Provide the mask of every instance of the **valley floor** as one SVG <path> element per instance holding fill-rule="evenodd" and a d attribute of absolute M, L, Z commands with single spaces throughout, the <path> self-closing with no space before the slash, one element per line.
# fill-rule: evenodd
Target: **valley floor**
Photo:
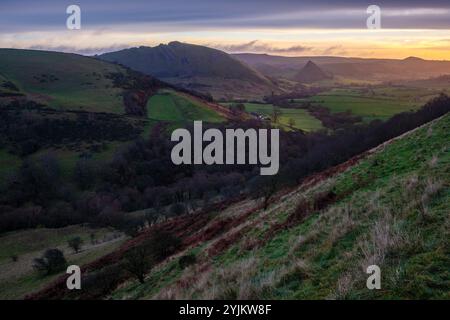
<path fill-rule="evenodd" d="M 63 228 L 57 229 L 40 228 L 6 233 L 0 236 L 0 299 L 20 299 L 33 292 L 41 289 L 53 281 L 64 272 L 48 276 L 41 275 L 33 269 L 34 259 L 40 257 L 45 250 L 51 248 L 56 248 L 61 250 L 64 254 L 69 264 L 83 265 L 97 259 L 102 256 L 110 252 L 115 250 L 124 242 L 125 238 L 123 234 L 112 229 L 94 229 L 81 225 L 75 225 Z M 76 253 L 68 247 L 67 241 L 76 236 L 80 236 L 84 243 L 80 252 Z M 17 261 L 13 261 L 12 257 L 16 257 Z"/>

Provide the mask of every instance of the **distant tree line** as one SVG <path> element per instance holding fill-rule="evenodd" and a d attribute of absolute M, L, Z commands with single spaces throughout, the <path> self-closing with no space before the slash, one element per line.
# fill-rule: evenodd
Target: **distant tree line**
<path fill-rule="evenodd" d="M 301 99 L 310 97 L 318 94 L 321 92 L 326 91 L 326 88 L 312 87 L 299 86 L 299 87 L 292 91 L 292 92 L 280 94 L 276 95 L 274 94 L 264 97 L 264 102 L 281 107 L 291 108 L 295 98 L 296 99 Z"/>
<path fill-rule="evenodd" d="M 328 108 L 320 106 L 308 106 L 307 108 L 310 114 L 311 114 L 315 117 L 320 120 L 323 126 L 329 129 L 335 130 L 350 127 L 359 122 L 362 122 L 362 117 L 353 114 L 349 111 L 332 113 Z"/>
<path fill-rule="evenodd" d="M 0 147 L 5 148 L 14 154 L 21 156 L 26 156 L 35 152 L 41 149 L 75 143 L 92 143 L 98 141 L 126 141 L 135 139 L 142 131 L 142 127 L 130 122 L 125 118 L 118 115 L 103 113 L 81 112 L 67 112 L 48 109 L 42 109 L 37 105 L 29 101 L 23 101 L 17 100 L 7 106 L 0 108 Z"/>

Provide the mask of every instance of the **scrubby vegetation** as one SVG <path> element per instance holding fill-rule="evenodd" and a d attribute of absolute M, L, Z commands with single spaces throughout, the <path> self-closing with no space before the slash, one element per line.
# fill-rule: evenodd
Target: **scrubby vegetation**
<path fill-rule="evenodd" d="M 80 251 L 83 244 L 83 240 L 79 235 L 68 240 L 68 246 L 73 249 L 74 252 L 77 253 Z"/>
<path fill-rule="evenodd" d="M 62 271 L 66 267 L 67 263 L 65 258 L 63 252 L 57 249 L 49 249 L 45 251 L 42 257 L 35 259 L 34 268 L 39 271 L 44 272 L 48 275 Z"/>

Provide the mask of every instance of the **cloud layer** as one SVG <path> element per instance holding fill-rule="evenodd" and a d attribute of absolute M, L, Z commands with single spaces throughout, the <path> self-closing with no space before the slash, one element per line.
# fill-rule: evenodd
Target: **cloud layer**
<path fill-rule="evenodd" d="M 354 0 L 335 1 L 261 0 L 231 0 L 223 1 L 199 0 L 129 0 L 125 2 L 117 0 L 99 0 L 95 1 L 79 0 L 74 2 L 82 8 L 84 23 L 91 27 L 108 26 L 151 25 L 158 29 L 201 28 L 240 28 L 244 27 L 263 28 L 300 28 L 304 27 L 323 28 L 361 28 L 365 26 L 367 4 Z M 65 26 L 67 1 L 53 0 L 1 0 L 0 5 L 0 28 L 3 32 L 57 29 Z M 377 1 L 377 5 L 382 7 L 385 28 L 450 28 L 450 4 L 447 0 L 435 1 L 399 1 L 392 0 L 388 1 Z"/>
<path fill-rule="evenodd" d="M 376 1 L 382 10 L 382 25 L 383 31 L 368 33 L 366 28 L 367 4 L 356 0 L 327 1 L 321 0 L 310 1 L 290 0 L 229 0 L 225 1 L 201 0 L 130 0 L 126 1 L 112 0 L 79 0 L 70 2 L 55 0 L 0 0 L 0 47 L 32 48 L 47 49 L 92 54 L 131 46 L 150 45 L 177 40 L 209 45 L 230 52 L 261 52 L 286 55 L 321 54 L 359 55 L 369 54 L 377 56 L 392 55 L 401 56 L 400 50 L 418 50 L 427 57 L 443 57 L 448 44 L 440 43 L 441 49 L 434 43 L 439 37 L 450 38 L 450 2 L 446 0 L 431 0 L 427 1 L 405 0 Z M 66 29 L 66 6 L 77 3 L 82 9 L 82 30 L 70 32 Z"/>

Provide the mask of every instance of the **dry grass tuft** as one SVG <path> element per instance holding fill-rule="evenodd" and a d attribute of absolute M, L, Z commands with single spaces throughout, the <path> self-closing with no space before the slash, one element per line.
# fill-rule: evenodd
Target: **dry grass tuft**
<path fill-rule="evenodd" d="M 441 180 L 437 180 L 430 178 L 428 178 L 425 185 L 423 192 L 420 198 L 420 210 L 423 220 L 427 221 L 428 220 L 430 219 L 430 214 L 428 209 L 428 205 L 437 194 L 443 189 L 444 185 L 444 184 Z"/>
<path fill-rule="evenodd" d="M 338 299 L 345 299 L 351 291 L 354 285 L 354 280 L 351 273 L 345 273 L 338 279 L 337 284 L 336 290 L 333 297 L 331 298 Z"/>
<path fill-rule="evenodd" d="M 434 155 L 431 159 L 429 163 L 429 165 L 431 168 L 435 168 L 439 160 L 438 156 Z"/>
<path fill-rule="evenodd" d="M 396 227 L 397 224 L 395 219 L 387 209 L 373 227 L 369 238 L 362 239 L 358 245 L 363 257 L 361 268 L 365 271 L 369 265 L 376 265 L 381 266 L 383 263 L 388 252 L 404 245 L 405 239 Z"/>

